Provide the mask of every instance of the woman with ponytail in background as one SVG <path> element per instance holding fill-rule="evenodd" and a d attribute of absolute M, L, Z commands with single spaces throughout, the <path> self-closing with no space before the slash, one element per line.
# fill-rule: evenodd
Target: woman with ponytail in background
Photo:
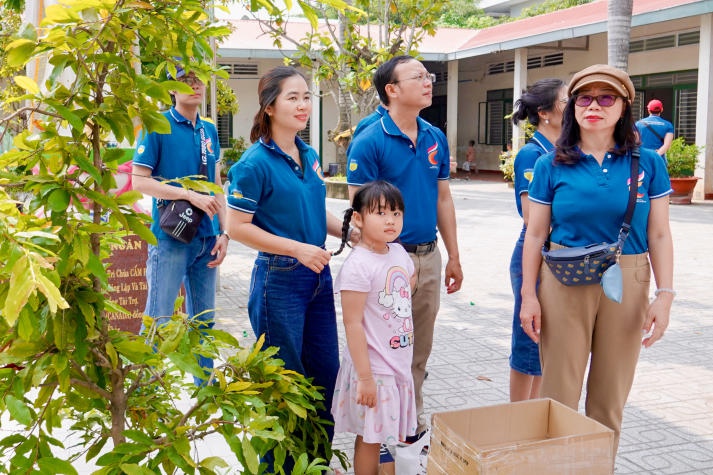
<path fill-rule="evenodd" d="M 512 117 L 513 122 L 516 126 L 526 119 L 536 132 L 518 152 L 514 164 L 514 182 L 517 211 L 523 219 L 523 226 L 511 258 L 510 270 L 511 282 L 515 300 L 513 316 L 510 364 L 510 402 L 538 398 L 541 381 L 541 370 L 538 344 L 532 341 L 520 326 L 523 245 L 529 217 L 528 187 L 531 179 L 534 165 L 538 158 L 554 150 L 554 145 L 561 132 L 563 110 L 568 98 L 565 83 L 559 79 L 541 79 L 525 90 L 516 102 Z"/>

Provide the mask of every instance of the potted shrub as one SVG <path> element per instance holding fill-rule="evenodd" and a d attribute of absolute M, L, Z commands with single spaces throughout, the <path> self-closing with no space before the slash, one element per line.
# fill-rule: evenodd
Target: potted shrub
<path fill-rule="evenodd" d="M 502 152 L 499 156 L 500 160 L 499 168 L 503 174 L 504 179 L 508 184 L 508 186 L 514 186 L 514 166 L 515 154 L 511 150 L 507 150 Z"/>
<path fill-rule="evenodd" d="M 221 168 L 221 175 L 224 181 L 227 176 L 228 172 L 233 165 L 238 162 L 249 145 L 244 137 L 230 138 L 230 148 L 225 149 L 223 153 L 223 160 Z"/>
<path fill-rule="evenodd" d="M 666 154 L 667 166 L 673 192 L 670 196 L 670 202 L 673 204 L 691 204 L 693 190 L 699 178 L 694 176 L 694 173 L 697 162 L 698 156 L 702 148 L 694 144 L 686 144 L 684 137 L 675 138 Z"/>

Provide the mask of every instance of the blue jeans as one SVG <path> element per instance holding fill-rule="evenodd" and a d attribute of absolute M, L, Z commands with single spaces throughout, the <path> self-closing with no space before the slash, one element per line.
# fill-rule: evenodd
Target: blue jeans
<path fill-rule="evenodd" d="M 520 313 L 522 301 L 521 290 L 523 280 L 522 271 L 522 262 L 523 248 L 526 229 L 524 226 L 511 256 L 510 270 L 511 284 L 515 300 L 512 325 L 511 352 L 509 362 L 512 369 L 524 374 L 536 376 L 541 376 L 541 369 L 539 351 L 539 347 L 524 331 L 520 326 Z"/>
<path fill-rule="evenodd" d="M 215 236 L 195 237 L 191 243 L 185 244 L 171 238 L 159 239 L 157 245 L 149 245 L 146 273 L 148 292 L 145 314 L 155 319 L 159 325 L 169 320 L 174 313 L 174 307 L 182 282 L 186 293 L 185 301 L 187 316 L 202 328 L 211 329 L 214 324 L 214 314 L 217 268 L 210 268 L 206 265 L 216 258 L 210 254 L 216 242 Z M 198 363 L 209 372 L 213 367 L 213 360 L 199 355 Z M 193 377 L 197 386 L 205 382 L 200 378 Z M 142 324 L 141 333 L 145 330 Z"/>
<path fill-rule="evenodd" d="M 337 373 L 339 368 L 339 350 L 332 278 L 329 266 L 318 274 L 300 264 L 296 258 L 260 252 L 256 260 L 252 275 L 248 309 L 251 325 L 256 336 L 265 335 L 265 345 L 279 347 L 277 356 L 285 362 L 285 367 L 313 379 L 314 384 L 323 387 L 325 409 L 317 412 L 321 418 L 332 421 L 331 408 Z M 331 441 L 333 434 L 333 425 L 325 427 Z M 291 472 L 291 462 L 288 458 L 285 468 L 286 474 Z M 271 453 L 264 459 L 271 465 Z"/>

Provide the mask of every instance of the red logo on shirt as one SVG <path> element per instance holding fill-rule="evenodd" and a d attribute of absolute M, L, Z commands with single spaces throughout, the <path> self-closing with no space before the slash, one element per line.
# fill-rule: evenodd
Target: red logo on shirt
<path fill-rule="evenodd" d="M 436 143 L 427 150 L 428 158 L 429 163 L 433 165 L 437 165 L 438 163 L 436 156 L 437 156 L 438 150 L 438 143 Z"/>

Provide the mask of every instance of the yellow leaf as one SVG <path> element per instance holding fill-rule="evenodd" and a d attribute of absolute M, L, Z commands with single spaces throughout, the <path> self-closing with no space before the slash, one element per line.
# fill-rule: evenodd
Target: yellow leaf
<path fill-rule="evenodd" d="M 36 82 L 27 76 L 23 76 L 19 75 L 14 77 L 14 80 L 17 85 L 28 92 L 34 94 L 39 94 L 39 88 Z"/>
<path fill-rule="evenodd" d="M 36 273 L 36 281 L 37 289 L 44 294 L 50 307 L 51 313 L 56 313 L 58 308 L 63 309 L 67 308 L 70 306 L 62 296 L 58 288 L 50 280 L 40 273 Z"/>

